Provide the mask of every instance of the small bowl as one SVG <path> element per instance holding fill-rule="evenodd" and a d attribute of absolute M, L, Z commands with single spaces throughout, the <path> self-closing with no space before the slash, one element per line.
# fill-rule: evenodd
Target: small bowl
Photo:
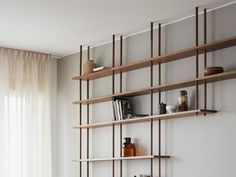
<path fill-rule="evenodd" d="M 217 74 L 224 72 L 223 67 L 207 67 L 204 72 L 205 73 L 205 77 L 206 76 Z"/>
<path fill-rule="evenodd" d="M 166 106 L 167 113 L 173 113 L 177 111 L 177 106 L 167 105 L 169 106 Z"/>

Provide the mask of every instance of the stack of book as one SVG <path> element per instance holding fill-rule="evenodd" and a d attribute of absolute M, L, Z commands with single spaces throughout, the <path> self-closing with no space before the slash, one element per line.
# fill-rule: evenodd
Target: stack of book
<path fill-rule="evenodd" d="M 122 120 L 132 118 L 133 113 L 132 110 L 131 104 L 128 98 L 122 97 L 115 97 L 117 98 L 113 98 L 113 107 L 114 119 L 115 121 L 120 120 Z"/>

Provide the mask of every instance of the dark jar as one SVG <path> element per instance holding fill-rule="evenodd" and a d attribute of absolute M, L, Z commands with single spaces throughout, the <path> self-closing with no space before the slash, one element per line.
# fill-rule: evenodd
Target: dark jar
<path fill-rule="evenodd" d="M 125 142 L 123 144 L 123 155 L 124 157 L 128 157 L 135 156 L 136 154 L 135 144 L 133 143 L 131 143 L 131 139 L 130 137 L 126 137 L 125 140 Z"/>

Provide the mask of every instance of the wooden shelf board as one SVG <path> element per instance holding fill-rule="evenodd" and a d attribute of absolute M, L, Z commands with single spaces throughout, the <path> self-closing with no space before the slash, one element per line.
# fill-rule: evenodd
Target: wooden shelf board
<path fill-rule="evenodd" d="M 143 122 L 147 122 L 151 120 L 159 120 L 172 119 L 177 118 L 194 116 L 198 114 L 199 115 L 216 113 L 218 111 L 212 110 L 204 110 L 200 109 L 198 110 L 193 110 L 182 112 L 178 112 L 170 114 L 156 115 L 143 117 L 141 118 L 137 118 L 121 120 L 108 122 L 97 123 L 87 124 L 79 126 L 74 127 L 72 127 L 76 129 L 79 128 L 98 128 L 112 126 L 114 123 L 114 125 L 127 124 L 139 123 Z"/>
<path fill-rule="evenodd" d="M 106 69 L 102 71 L 97 72 L 84 75 L 80 76 L 73 77 L 74 80 L 80 80 L 78 79 L 87 80 L 91 80 L 96 79 L 107 76 L 112 75 L 113 71 L 116 74 L 121 72 L 126 72 L 146 67 L 150 65 L 150 62 L 153 62 L 154 64 L 158 64 L 159 62 L 164 63 L 176 60 L 182 59 L 193 56 L 195 55 L 197 50 L 198 50 L 199 54 L 201 54 L 206 50 L 207 52 L 211 52 L 217 50 L 229 47 L 236 45 L 236 37 L 233 37 L 225 39 L 216 41 L 207 44 L 203 44 L 196 47 L 193 47 L 173 52 L 159 56 L 145 59 L 134 62 L 121 66 L 117 66 L 113 68 Z"/>
<path fill-rule="evenodd" d="M 128 91 L 121 93 L 117 93 L 117 94 L 99 97 L 77 101 L 73 102 L 73 104 L 81 104 L 79 103 L 86 104 L 92 104 L 109 101 L 112 101 L 113 97 L 123 96 L 128 97 L 135 96 L 139 96 L 147 94 L 149 94 L 152 89 L 154 93 L 161 91 L 165 91 L 177 89 L 187 87 L 193 86 L 198 82 L 199 84 L 210 83 L 229 79 L 236 78 L 236 71 L 228 71 L 230 72 L 226 72 L 209 76 L 206 76 L 201 78 L 197 78 L 185 81 L 167 84 L 163 84 L 163 85 L 146 88 Z"/>
<path fill-rule="evenodd" d="M 73 160 L 73 162 L 92 162 L 107 161 L 111 161 L 116 160 L 114 161 L 123 160 L 137 160 L 146 159 L 150 159 L 159 158 L 159 156 L 157 155 L 153 155 L 155 156 L 139 156 L 127 157 L 123 157 L 107 158 L 99 158 L 89 159 Z M 164 155 L 162 155 L 161 158 L 170 158 L 170 156 Z"/>
<path fill-rule="evenodd" d="M 135 96 L 144 95 L 150 93 L 151 88 L 142 88 L 144 89 L 140 89 L 128 91 L 121 93 L 119 93 L 112 95 L 97 97 L 89 99 L 86 99 L 81 101 L 77 101 L 73 102 L 73 104 L 77 104 L 81 103 L 84 104 L 89 104 L 87 103 L 92 104 L 99 103 L 101 102 L 112 101 L 113 97 L 128 96 L 128 97 Z"/>

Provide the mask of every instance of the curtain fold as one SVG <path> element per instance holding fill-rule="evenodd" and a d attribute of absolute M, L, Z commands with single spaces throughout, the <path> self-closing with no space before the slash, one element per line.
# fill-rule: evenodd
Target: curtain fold
<path fill-rule="evenodd" d="M 0 48 L 0 177 L 52 177 L 51 147 L 51 135 L 50 102 L 50 55 L 10 49 Z"/>

